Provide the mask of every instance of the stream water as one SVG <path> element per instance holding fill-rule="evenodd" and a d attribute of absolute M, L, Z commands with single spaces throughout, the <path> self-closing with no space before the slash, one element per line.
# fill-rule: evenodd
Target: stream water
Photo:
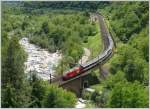
<path fill-rule="evenodd" d="M 25 63 L 25 73 L 29 73 L 31 71 L 35 71 L 37 72 L 37 76 L 43 79 L 44 80 L 48 80 L 50 79 L 50 75 L 51 73 L 51 77 L 54 78 L 54 66 L 57 66 L 59 61 L 62 57 L 62 55 L 61 54 L 57 52 L 53 53 L 50 53 L 47 49 L 43 49 L 36 45 L 29 43 L 29 42 L 28 38 L 24 37 L 25 38 L 22 38 L 19 42 L 27 53 L 28 55 L 27 61 Z"/>

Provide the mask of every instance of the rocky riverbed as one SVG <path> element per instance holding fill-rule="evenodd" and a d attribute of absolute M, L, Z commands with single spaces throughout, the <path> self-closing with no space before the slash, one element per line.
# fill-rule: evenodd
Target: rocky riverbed
<path fill-rule="evenodd" d="M 31 71 L 35 71 L 37 72 L 37 76 L 45 80 L 49 80 L 50 78 L 50 73 L 52 77 L 53 79 L 54 77 L 54 66 L 57 66 L 59 61 L 62 57 L 60 53 L 56 52 L 57 53 L 51 53 L 47 50 L 45 49 L 41 49 L 40 47 L 30 43 L 29 42 L 28 38 L 22 38 L 19 42 L 27 53 L 28 55 L 27 61 L 25 63 L 25 73 L 29 73 Z"/>

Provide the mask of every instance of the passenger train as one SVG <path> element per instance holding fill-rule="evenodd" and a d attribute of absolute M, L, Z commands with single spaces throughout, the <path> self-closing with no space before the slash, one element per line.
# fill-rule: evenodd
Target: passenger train
<path fill-rule="evenodd" d="M 109 45 L 107 49 L 101 54 L 97 56 L 97 57 L 90 61 L 84 64 L 78 66 L 66 72 L 62 77 L 63 80 L 65 81 L 75 77 L 87 71 L 88 68 L 88 70 L 94 67 L 100 63 L 101 62 L 102 62 L 109 57 L 112 53 L 113 45 L 113 41 L 111 37 L 109 32 L 107 30 L 107 34 L 106 32 L 109 43 Z M 104 17 L 103 19 L 103 24 L 104 22 Z"/>

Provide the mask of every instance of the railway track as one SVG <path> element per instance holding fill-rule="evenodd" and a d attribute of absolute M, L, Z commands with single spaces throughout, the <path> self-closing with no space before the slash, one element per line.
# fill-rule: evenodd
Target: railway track
<path fill-rule="evenodd" d="M 85 73 L 82 73 L 79 75 L 72 78 L 68 80 L 65 80 L 65 82 L 62 78 L 62 76 L 60 76 L 56 78 L 53 81 L 52 79 L 52 83 L 55 83 L 59 85 L 60 86 L 66 84 L 71 81 L 78 79 L 89 74 L 91 72 L 88 72 L 88 71 L 97 66 L 104 64 L 111 56 L 113 52 L 114 43 L 110 34 L 107 27 L 104 19 L 102 15 L 98 13 L 95 13 L 95 15 L 96 15 L 99 22 L 100 30 L 104 44 L 104 47 L 102 53 L 101 53 L 95 58 L 91 60 L 86 63 L 81 65 L 83 68 L 83 72 Z"/>

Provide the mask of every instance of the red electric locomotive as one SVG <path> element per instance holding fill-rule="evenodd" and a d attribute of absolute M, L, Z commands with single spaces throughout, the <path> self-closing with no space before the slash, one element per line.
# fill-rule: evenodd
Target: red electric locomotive
<path fill-rule="evenodd" d="M 82 68 L 83 67 L 79 66 L 77 67 L 76 67 L 65 73 L 62 78 L 64 81 L 72 78 L 82 73 Z"/>

